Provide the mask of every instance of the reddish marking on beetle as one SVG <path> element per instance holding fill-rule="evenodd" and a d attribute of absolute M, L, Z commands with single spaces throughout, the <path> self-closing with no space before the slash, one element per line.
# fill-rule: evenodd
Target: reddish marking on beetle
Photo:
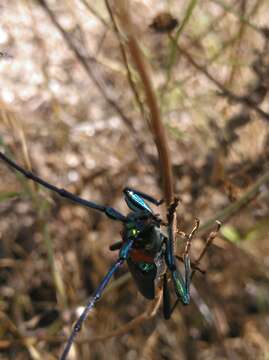
<path fill-rule="evenodd" d="M 130 254 L 130 256 L 133 262 L 139 262 L 154 263 L 154 258 L 150 257 L 152 256 L 147 255 L 142 251 L 138 249 L 133 249 Z"/>

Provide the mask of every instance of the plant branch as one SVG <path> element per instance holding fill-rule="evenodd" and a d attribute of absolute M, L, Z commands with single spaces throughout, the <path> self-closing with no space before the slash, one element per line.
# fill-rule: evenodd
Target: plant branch
<path fill-rule="evenodd" d="M 206 232 L 216 221 L 217 220 L 221 221 L 223 223 L 225 222 L 238 212 L 247 205 L 256 197 L 257 197 L 260 192 L 263 185 L 269 184 L 269 171 L 268 169 L 262 177 L 242 196 L 239 200 L 220 211 L 214 216 L 209 220 L 204 223 L 199 229 L 199 234 Z"/>
<path fill-rule="evenodd" d="M 126 40 L 130 55 L 137 69 L 143 84 L 147 103 L 150 113 L 150 120 L 151 130 L 153 134 L 159 157 L 160 170 L 163 184 L 164 193 L 164 197 L 167 205 L 169 205 L 173 199 L 173 186 L 171 162 L 169 149 L 167 141 L 165 128 L 162 122 L 160 110 L 158 105 L 158 101 L 154 90 L 148 66 L 137 41 L 133 27 L 132 21 L 130 16 L 127 2 L 122 1 L 118 1 L 119 9 L 119 16 L 127 41 Z"/>
<path fill-rule="evenodd" d="M 251 110 L 253 110 L 258 114 L 260 115 L 263 120 L 269 121 L 269 113 L 265 112 L 261 108 L 257 106 L 255 102 L 251 100 L 251 98 L 247 96 L 240 96 L 235 94 L 224 86 L 209 73 L 206 67 L 201 65 L 197 63 L 186 49 L 181 46 L 177 45 L 177 48 L 180 53 L 186 58 L 191 65 L 201 72 L 212 82 L 221 90 L 221 94 L 219 95 L 222 95 L 226 97 L 232 101 L 236 103 L 239 103 L 246 106 Z"/>
<path fill-rule="evenodd" d="M 74 43 L 68 33 L 65 31 L 56 18 L 54 14 L 48 6 L 45 0 L 36 0 L 45 11 L 54 25 L 59 31 L 64 39 L 69 48 L 73 53 L 76 57 L 84 69 L 86 73 L 95 85 L 100 92 L 104 98 L 109 104 L 118 114 L 125 124 L 130 131 L 130 135 L 133 141 L 134 146 L 139 156 L 144 159 L 143 154 L 141 150 L 141 141 L 137 135 L 136 136 L 136 131 L 130 118 L 126 116 L 121 108 L 105 90 L 96 76 L 93 70 L 89 64 L 89 60 L 93 63 L 97 63 L 94 57 L 85 57 Z"/>
<path fill-rule="evenodd" d="M 194 9 L 197 4 L 198 0 L 190 0 L 190 2 L 187 8 L 186 13 L 174 37 L 174 41 L 172 42 L 171 51 L 169 58 L 169 62 L 167 70 L 167 74 L 166 87 L 167 87 L 170 81 L 172 68 L 175 62 L 176 58 L 177 48 L 177 44 L 180 36 L 183 31 L 188 23 L 189 20 L 192 15 Z"/>
<path fill-rule="evenodd" d="M 127 72 L 127 75 L 130 87 L 133 93 L 136 102 L 138 106 L 142 116 L 145 119 L 147 119 L 145 110 L 142 102 L 140 98 L 139 93 L 136 87 L 135 81 L 133 80 L 126 52 L 123 43 L 119 29 L 114 16 L 110 5 L 108 0 L 105 0 L 105 2 L 110 18 L 112 22 L 115 33 L 118 39 L 122 56 L 123 62 Z"/>

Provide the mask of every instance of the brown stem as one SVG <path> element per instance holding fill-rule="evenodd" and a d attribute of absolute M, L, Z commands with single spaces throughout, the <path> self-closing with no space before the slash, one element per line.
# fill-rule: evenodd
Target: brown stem
<path fill-rule="evenodd" d="M 128 2 L 118 1 L 119 9 L 120 7 L 119 17 L 127 39 L 126 43 L 128 47 L 130 55 L 137 69 L 143 84 L 147 103 L 150 113 L 150 118 L 151 130 L 153 134 L 159 157 L 160 170 L 163 184 L 164 193 L 164 197 L 167 205 L 169 205 L 173 199 L 173 188 L 172 171 L 169 148 L 167 141 L 165 128 L 161 119 L 161 115 L 156 95 L 153 86 L 149 70 L 149 66 L 146 61 L 142 53 L 136 38 L 128 6 Z"/>
<path fill-rule="evenodd" d="M 97 341 L 103 341 L 107 339 L 125 334 L 144 323 L 155 316 L 161 304 L 162 298 L 162 291 L 159 291 L 159 292 L 153 301 L 149 304 L 147 308 L 143 313 L 139 315 L 123 326 L 118 328 L 117 329 L 106 334 L 94 337 L 90 340 L 91 343 Z"/>
<path fill-rule="evenodd" d="M 223 85 L 216 79 L 210 74 L 206 67 L 197 63 L 186 49 L 181 46 L 177 45 L 177 48 L 180 53 L 186 58 L 191 65 L 201 72 L 212 82 L 221 90 L 221 94 L 219 95 L 222 95 L 226 97 L 232 101 L 236 103 L 239 103 L 246 106 L 251 110 L 253 110 L 258 114 L 260 115 L 263 120 L 268 121 L 269 121 L 269 113 L 268 113 L 263 110 L 258 106 L 255 103 L 250 97 L 246 96 L 240 96 L 235 94 Z"/>
<path fill-rule="evenodd" d="M 144 119 L 147 119 L 145 110 L 142 102 L 140 98 L 139 93 L 137 89 L 131 73 L 126 52 L 120 33 L 116 20 L 108 0 L 104 0 L 111 20 L 114 28 L 114 30 L 119 42 L 121 52 L 124 65 L 127 72 L 127 75 L 130 87 L 133 93 L 136 102 L 140 110 L 141 114 Z"/>
<path fill-rule="evenodd" d="M 87 74 L 96 86 L 104 98 L 119 115 L 127 127 L 130 131 L 130 135 L 133 141 L 134 146 L 140 158 L 144 159 L 144 156 L 141 150 L 141 142 L 138 135 L 136 137 L 136 131 L 130 118 L 126 116 L 118 104 L 111 97 L 105 90 L 97 78 L 94 71 L 89 64 L 89 61 L 96 64 L 97 63 L 94 57 L 85 57 L 74 43 L 68 33 L 65 31 L 56 18 L 54 14 L 48 6 L 45 0 L 37 0 L 40 5 L 45 11 L 49 17 L 52 22 L 62 35 L 66 43 L 84 69 Z"/>
<path fill-rule="evenodd" d="M 231 204 L 220 211 L 214 216 L 200 227 L 199 232 L 200 236 L 210 228 L 217 219 L 223 223 L 229 219 L 243 208 L 249 204 L 254 198 L 258 196 L 261 190 L 262 186 L 269 183 L 269 170 L 267 170 L 251 188 L 237 201 Z"/>

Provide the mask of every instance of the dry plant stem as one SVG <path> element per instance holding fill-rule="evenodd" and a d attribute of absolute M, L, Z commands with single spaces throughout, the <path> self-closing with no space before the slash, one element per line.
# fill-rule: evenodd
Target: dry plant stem
<path fill-rule="evenodd" d="M 97 12 L 93 6 L 89 4 L 90 0 L 89 2 L 86 0 L 81 0 L 81 1 L 86 8 L 106 27 L 108 27 L 108 24 L 104 18 Z"/>
<path fill-rule="evenodd" d="M 165 200 L 167 205 L 172 201 L 173 197 L 172 174 L 171 163 L 169 151 L 166 136 L 166 132 L 161 120 L 161 117 L 155 93 L 153 89 L 151 80 L 148 72 L 146 68 L 142 54 L 138 44 L 135 38 L 132 35 L 129 39 L 128 43 L 131 54 L 139 72 L 144 85 L 148 106 L 150 110 L 151 114 L 151 127 L 154 137 L 159 156 L 160 166 L 160 170 L 162 174 L 162 178 L 164 189 Z"/>
<path fill-rule="evenodd" d="M 137 90 L 135 82 L 133 80 L 132 76 L 128 62 L 127 56 L 124 45 L 123 44 L 119 30 L 119 29 L 114 16 L 110 5 L 108 0 L 104 0 L 114 28 L 114 30 L 118 39 L 122 56 L 123 62 L 127 72 L 127 75 L 130 87 L 132 90 L 135 99 L 140 111 L 143 118 L 146 119 L 146 115 L 144 107 L 142 102 L 140 98 L 138 90 Z"/>
<path fill-rule="evenodd" d="M 102 341 L 114 337 L 126 334 L 127 333 L 155 316 L 161 304 L 162 298 L 162 291 L 160 290 L 154 301 L 150 303 L 147 309 L 143 313 L 132 320 L 128 323 L 121 327 L 104 335 L 97 336 L 89 339 L 90 338 L 78 338 L 76 341 L 77 344 L 92 343 L 98 341 Z M 52 343 L 61 343 L 67 341 L 67 339 L 63 337 L 52 336 L 44 335 L 40 335 L 36 336 L 30 336 L 22 337 L 13 341 L 7 340 L 3 340 L 5 341 L 4 346 L 7 347 L 12 344 L 24 342 L 28 341 L 34 343 L 41 340 L 46 341 Z M 0 350 L 1 348 L 1 341 L 0 343 Z"/>
<path fill-rule="evenodd" d="M 157 343 L 159 336 L 158 331 L 158 327 L 156 327 L 144 343 L 142 348 L 138 355 L 138 358 L 145 360 L 153 359 L 153 351 L 156 346 L 158 346 Z"/>
<path fill-rule="evenodd" d="M 211 232 L 207 238 L 206 241 L 206 243 L 201 253 L 197 259 L 195 261 L 195 266 L 197 267 L 200 262 L 206 253 L 208 248 L 212 243 L 220 229 L 221 225 L 221 222 L 216 220 L 217 226 L 216 230 Z"/>
<path fill-rule="evenodd" d="M 248 205 L 253 199 L 259 195 L 261 187 L 264 185 L 269 184 L 269 170 L 267 170 L 267 171 L 249 190 L 237 201 L 228 206 L 202 225 L 199 230 L 199 233 L 203 233 L 207 231 L 212 225 L 215 221 L 219 220 L 223 223 L 227 221 L 230 218 L 237 213 L 244 207 Z"/>
<path fill-rule="evenodd" d="M 168 85 L 171 79 L 171 75 L 172 69 L 176 59 L 177 46 L 180 36 L 188 23 L 191 16 L 198 2 L 197 0 L 190 0 L 188 6 L 186 10 L 186 13 L 175 35 L 174 40 L 172 43 L 170 57 L 169 55 L 169 60 L 167 72 L 167 76 L 166 87 L 168 87 Z"/>
<path fill-rule="evenodd" d="M 108 339 L 114 337 L 126 334 L 127 333 L 143 323 L 148 320 L 155 316 L 161 304 L 162 298 L 162 292 L 160 289 L 159 292 L 155 299 L 149 305 L 145 312 L 135 318 L 128 323 L 121 327 L 104 335 L 93 337 L 94 338 L 87 340 L 90 342 L 100 341 Z"/>
<path fill-rule="evenodd" d="M 249 20 L 250 16 L 246 17 L 243 15 L 237 13 L 234 9 L 235 7 L 224 3 L 223 1 L 217 0 L 211 0 L 211 1 L 219 6 L 227 12 L 232 14 L 240 20 L 240 21 L 259 33 L 262 34 L 262 28 L 261 28 L 253 23 Z M 251 14 L 256 11 L 256 9 L 254 9 L 260 5 L 260 2 L 258 2 L 255 7 Z"/>
<path fill-rule="evenodd" d="M 33 347 L 33 345 L 29 340 L 29 338 L 25 337 L 20 333 L 23 332 L 23 326 L 24 325 L 20 324 L 22 326 L 18 326 L 12 322 L 12 321 L 4 312 L 0 311 L 0 322 L 4 323 L 8 328 L 11 333 L 18 339 L 18 342 L 22 343 L 27 350 L 29 354 L 29 357 L 31 357 L 31 352 L 34 350 L 37 354 L 37 349 Z M 4 344 L 7 345 L 7 343 Z M 1 345 L 1 341 L 0 343 Z"/>
<path fill-rule="evenodd" d="M 211 245 L 213 241 L 217 235 L 221 226 L 221 222 L 220 221 L 216 221 L 217 225 L 217 227 L 215 231 L 211 231 L 206 240 L 206 242 L 200 254 L 196 260 L 195 259 L 194 264 L 192 267 L 193 270 L 191 274 L 191 280 L 197 271 L 201 271 L 198 265 L 206 253 L 208 249 Z M 195 231 L 198 229 L 197 227 Z"/>
<path fill-rule="evenodd" d="M 201 65 L 196 62 L 186 49 L 181 46 L 177 45 L 177 48 L 180 53 L 188 60 L 191 65 L 201 72 L 212 82 L 221 90 L 221 94 L 219 95 L 222 95 L 226 97 L 232 101 L 236 103 L 239 103 L 246 106 L 250 109 L 255 111 L 256 113 L 260 115 L 263 120 L 269 121 L 269 113 L 268 113 L 264 111 L 260 108 L 252 101 L 248 97 L 242 96 L 237 95 L 232 92 L 223 85 L 210 74 L 206 68 L 206 67 Z"/>
<path fill-rule="evenodd" d="M 263 36 L 263 31 L 257 27 L 252 27 L 248 20 L 257 13 L 261 5 L 262 1 L 257 1 L 251 11 L 247 15 L 246 2 L 242 2 L 239 7 L 240 11 L 239 13 L 233 12 L 234 5 L 225 6 L 222 2 L 211 0 L 213 2 L 219 5 L 227 14 L 232 13 L 240 20 L 238 35 L 235 41 L 234 47 L 236 47 L 235 54 L 234 58 L 240 58 L 241 54 L 240 53 L 240 48 L 242 41 L 245 36 L 248 25 L 254 30 L 258 31 L 259 34 Z M 232 67 L 228 81 L 226 81 L 227 85 L 231 88 L 232 85 L 235 80 L 235 74 L 239 68 L 235 62 Z"/>
<path fill-rule="evenodd" d="M 170 154 L 166 137 L 166 131 L 161 119 L 160 109 L 159 108 L 158 103 L 147 64 L 139 46 L 134 32 L 127 1 L 119 0 L 115 2 L 118 4 L 120 11 L 119 15 L 127 40 L 127 44 L 130 54 L 139 74 L 143 84 L 146 97 L 146 101 L 150 112 L 150 116 L 151 130 L 153 134 L 159 157 L 160 168 L 164 191 L 164 197 L 167 205 L 169 205 L 173 199 L 173 192 L 172 169 L 171 165 Z"/>
<path fill-rule="evenodd" d="M 144 159 L 144 156 L 141 150 L 141 142 L 138 136 L 130 118 L 126 116 L 120 107 L 107 93 L 96 77 L 88 62 L 89 61 L 96 63 L 96 60 L 92 57 L 87 59 L 82 55 L 80 51 L 75 45 L 68 34 L 63 28 L 58 21 L 53 13 L 48 6 L 45 0 L 37 0 L 38 2 L 46 12 L 52 22 L 62 35 L 67 44 L 69 48 L 75 55 L 78 60 L 86 72 L 89 77 L 93 82 L 96 86 L 104 98 L 119 115 L 127 127 L 130 131 L 130 135 L 132 139 L 137 152 L 140 158 Z"/>
<path fill-rule="evenodd" d="M 185 251 L 184 249 L 184 254 L 188 254 L 191 246 L 191 242 L 195 234 L 198 230 L 200 224 L 200 220 L 198 219 L 195 220 L 195 225 L 192 230 L 190 234 L 185 234 L 185 233 L 180 231 L 179 234 L 184 236 L 187 241 L 186 242 Z"/>
<path fill-rule="evenodd" d="M 240 58 L 240 53 L 242 42 L 246 33 L 246 25 L 243 21 L 239 23 L 238 35 L 232 49 L 233 53 L 233 58 Z M 238 64 L 234 63 L 231 68 L 230 73 L 227 80 L 225 82 L 225 87 L 232 88 L 234 82 L 236 82 L 237 75 L 239 72 L 239 68 Z M 246 2 L 242 2 L 240 5 L 240 11 L 243 17 L 246 12 Z"/>
<path fill-rule="evenodd" d="M 197 45 L 200 49 L 201 44 L 200 44 L 203 40 L 205 38 L 210 34 L 210 32 L 215 30 L 216 25 L 219 25 L 221 21 L 223 21 L 225 18 L 226 12 L 223 10 L 221 14 L 220 14 L 209 24 L 205 30 L 199 33 L 199 35 L 195 36 L 194 39 L 191 39 L 191 43 L 189 44 L 188 45 L 188 49 L 192 48 L 193 47 L 197 47 Z M 237 2 L 237 0 L 234 0 L 234 2 Z"/>
<path fill-rule="evenodd" d="M 196 260 L 195 263 L 191 261 L 191 268 L 196 270 L 200 272 L 201 274 L 205 274 L 206 272 L 206 270 L 200 269 L 196 263 Z M 184 257 L 179 255 L 175 255 L 176 259 L 182 262 L 183 264 L 184 262 Z"/>

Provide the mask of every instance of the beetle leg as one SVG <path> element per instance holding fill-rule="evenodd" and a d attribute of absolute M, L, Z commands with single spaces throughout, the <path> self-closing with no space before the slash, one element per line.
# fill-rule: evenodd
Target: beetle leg
<path fill-rule="evenodd" d="M 197 265 L 196 260 L 195 262 L 191 262 L 191 268 L 196 270 L 200 272 L 200 273 L 204 275 L 206 272 L 207 271 L 202 269 Z M 178 261 L 184 262 L 184 258 L 182 256 L 176 255 L 175 256 Z"/>
<path fill-rule="evenodd" d="M 175 264 L 173 265 L 175 266 L 174 270 L 169 269 L 171 272 L 175 290 L 177 297 L 176 301 L 175 301 L 173 306 L 172 307 L 169 303 L 169 317 L 164 311 L 164 317 L 165 319 L 169 319 L 172 315 L 175 309 L 179 302 L 180 300 L 184 305 L 188 305 L 190 302 L 190 285 L 192 276 L 191 265 L 188 255 L 187 255 L 182 258 L 183 263 L 184 261 L 185 274 L 184 279 L 182 276 L 180 272 L 177 268 Z M 179 258 L 177 255 L 173 256 L 177 259 Z"/>
<path fill-rule="evenodd" d="M 169 290 L 167 276 L 166 272 L 163 277 L 163 314 L 165 319 L 167 320 L 170 318 L 171 314 L 171 302 Z"/>
<path fill-rule="evenodd" d="M 166 242 L 166 252 L 165 257 L 166 263 L 168 268 L 171 273 L 172 279 L 174 286 L 175 291 L 178 298 L 185 305 L 189 304 L 190 300 L 190 294 L 189 290 L 191 277 L 191 272 L 190 261 L 188 255 L 189 254 L 185 254 L 184 261 L 185 273 L 184 278 L 178 269 L 176 263 L 176 258 L 174 254 L 174 236 L 173 232 L 174 214 L 177 205 L 179 201 L 177 198 L 171 205 L 168 210 L 168 238 Z"/>
<path fill-rule="evenodd" d="M 202 273 L 206 273 L 198 267 L 199 263 L 205 254 L 208 248 L 212 243 L 218 232 L 221 226 L 221 222 L 217 221 L 216 220 L 217 226 L 216 230 L 211 232 L 208 236 L 204 247 L 196 261 L 192 262 L 190 262 L 188 253 L 186 253 L 186 246 L 188 251 L 189 251 L 190 245 L 186 244 L 184 256 L 182 257 L 175 255 L 175 257 L 179 260 L 184 262 L 185 272 L 185 284 L 186 288 L 185 289 L 186 293 L 190 293 L 190 286 L 191 280 L 194 274 L 197 270 L 201 272 Z M 197 221 L 196 220 L 196 224 L 193 229 L 189 236 L 183 233 L 183 234 L 188 237 L 187 242 L 187 243 L 191 241 L 192 238 L 197 230 L 199 225 Z M 180 297 L 178 297 L 171 309 L 170 313 L 170 317 L 171 316 L 177 305 L 180 300 L 182 301 Z"/>
<path fill-rule="evenodd" d="M 134 189 L 129 187 L 126 187 L 123 191 L 126 196 L 130 191 L 136 194 L 146 200 L 152 203 L 157 206 L 161 205 L 164 201 L 163 199 L 159 200 L 158 200 L 151 196 L 145 193 Z"/>

